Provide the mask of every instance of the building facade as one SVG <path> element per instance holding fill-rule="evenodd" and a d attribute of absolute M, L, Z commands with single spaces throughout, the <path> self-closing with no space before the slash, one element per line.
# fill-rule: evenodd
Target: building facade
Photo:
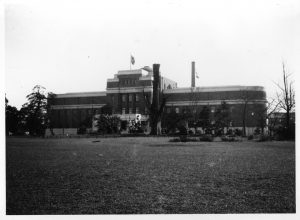
<path fill-rule="evenodd" d="M 118 71 L 113 78 L 107 80 L 107 86 L 106 91 L 100 92 L 92 92 L 74 93 L 58 94 L 51 101 L 51 124 L 54 134 L 77 134 L 79 127 L 85 125 L 91 131 L 97 129 L 93 120 L 94 115 L 102 114 L 112 114 L 120 117 L 122 130 L 128 129 L 128 122 L 136 117 L 137 114 L 141 115 L 141 120 L 143 128 L 149 131 L 149 115 L 146 100 L 152 100 L 153 90 L 153 70 L 149 67 L 145 67 L 140 69 Z M 257 122 L 261 115 L 262 109 L 264 109 L 266 104 L 266 93 L 263 87 L 257 86 L 231 86 L 209 87 L 195 87 L 193 80 L 190 88 L 178 88 L 177 83 L 160 75 L 160 86 L 163 97 L 167 100 L 164 110 L 164 114 L 168 114 L 172 112 L 180 113 L 191 112 L 195 114 L 199 113 L 204 106 L 208 106 L 212 114 L 224 101 L 228 104 L 230 111 L 230 127 L 234 129 L 237 128 L 241 129 L 243 125 L 243 120 L 245 121 L 247 134 L 253 133 L 254 129 L 258 127 Z M 195 77 L 194 68 L 192 63 L 192 78 Z M 45 133 L 49 135 L 49 130 Z"/>

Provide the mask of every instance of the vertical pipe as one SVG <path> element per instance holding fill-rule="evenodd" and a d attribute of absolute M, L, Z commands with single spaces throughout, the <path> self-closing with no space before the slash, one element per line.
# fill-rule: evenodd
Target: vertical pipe
<path fill-rule="evenodd" d="M 195 63 L 193 60 L 192 62 L 191 77 L 191 87 L 195 87 Z"/>

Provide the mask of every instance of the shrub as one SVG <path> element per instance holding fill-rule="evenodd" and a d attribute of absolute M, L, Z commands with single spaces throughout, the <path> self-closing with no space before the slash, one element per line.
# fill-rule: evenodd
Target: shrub
<path fill-rule="evenodd" d="M 261 129 L 260 128 L 256 128 L 254 131 L 254 134 L 257 135 L 261 134 Z"/>
<path fill-rule="evenodd" d="M 200 137 L 200 141 L 211 142 L 213 141 L 213 136 L 211 135 L 204 135 Z"/>
<path fill-rule="evenodd" d="M 187 135 L 180 135 L 179 137 L 181 142 L 187 142 L 187 138 L 188 140 Z"/>
<path fill-rule="evenodd" d="M 248 138 L 248 140 L 253 140 L 254 136 L 253 135 L 249 135 Z"/>
<path fill-rule="evenodd" d="M 173 138 L 168 141 L 170 142 L 180 142 L 180 139 L 178 138 Z"/>
<path fill-rule="evenodd" d="M 235 133 L 234 131 L 235 135 L 240 136 L 242 136 L 243 133 L 242 130 L 238 129 L 235 129 Z"/>
<path fill-rule="evenodd" d="M 269 141 L 270 139 L 268 136 L 264 135 L 259 135 L 257 140 L 255 141 L 260 142 Z"/>
<path fill-rule="evenodd" d="M 222 136 L 221 140 L 222 138 L 222 141 L 230 142 L 237 141 L 235 137 L 233 136 Z"/>
<path fill-rule="evenodd" d="M 118 133 L 119 129 L 120 119 L 119 117 L 115 116 L 100 114 L 98 118 L 97 117 L 97 122 L 98 132 L 102 134 L 107 134 Z"/>
<path fill-rule="evenodd" d="M 228 129 L 227 133 L 225 134 L 228 135 L 232 135 L 233 134 L 233 130 L 232 129 Z"/>
<path fill-rule="evenodd" d="M 77 131 L 78 136 L 79 135 L 82 134 L 86 134 L 87 130 L 86 126 L 84 125 L 83 125 L 79 127 Z"/>
<path fill-rule="evenodd" d="M 169 142 L 196 142 L 199 141 L 195 138 L 191 138 L 186 136 L 179 136 L 179 138 L 174 138 L 169 140 Z"/>

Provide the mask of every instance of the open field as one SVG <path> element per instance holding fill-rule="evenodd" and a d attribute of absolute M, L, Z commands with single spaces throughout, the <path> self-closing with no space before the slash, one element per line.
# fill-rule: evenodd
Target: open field
<path fill-rule="evenodd" d="M 203 142 L 173 143 L 168 142 L 169 138 L 144 138 L 109 138 L 97 139 L 93 138 L 83 139 L 48 139 L 8 138 L 6 148 L 7 214 L 69 214 L 136 213 L 295 213 L 295 142 L 233 142 L 229 143 L 215 142 L 207 143 Z"/>

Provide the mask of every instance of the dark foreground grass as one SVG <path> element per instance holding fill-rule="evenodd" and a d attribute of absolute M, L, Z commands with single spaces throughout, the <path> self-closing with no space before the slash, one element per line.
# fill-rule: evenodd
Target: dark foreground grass
<path fill-rule="evenodd" d="M 168 138 L 115 138 L 97 139 L 36 139 L 8 138 L 6 148 L 7 214 L 68 214 L 149 213 L 295 213 L 295 142 L 264 142 L 260 143 L 252 142 L 225 143 L 220 142 L 204 143 L 195 142 L 185 143 L 170 143 Z"/>

